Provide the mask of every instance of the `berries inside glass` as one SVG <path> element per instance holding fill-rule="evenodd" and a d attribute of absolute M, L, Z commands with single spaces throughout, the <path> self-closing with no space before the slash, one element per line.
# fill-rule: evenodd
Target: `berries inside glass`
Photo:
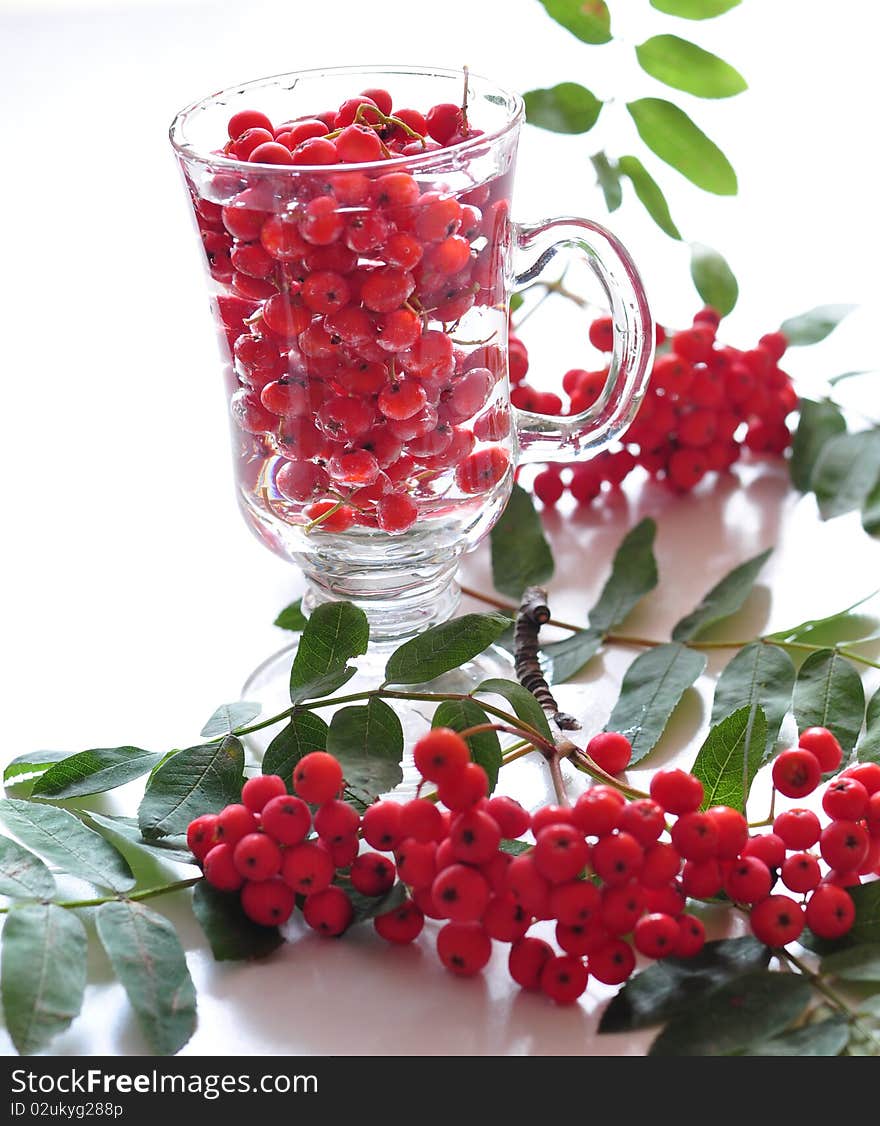
<path fill-rule="evenodd" d="M 509 402 L 507 329 L 515 228 L 510 219 L 512 180 L 521 111 L 519 99 L 462 72 L 366 71 L 353 68 L 286 76 L 253 82 L 205 99 L 179 114 L 170 132 L 191 198 L 208 272 L 227 388 L 238 497 L 247 522 L 264 543 L 305 570 L 308 606 L 335 597 L 371 604 L 371 624 L 390 637 L 450 616 L 458 596 L 452 581 L 460 555 L 481 540 L 501 513 L 511 490 L 518 445 Z"/>

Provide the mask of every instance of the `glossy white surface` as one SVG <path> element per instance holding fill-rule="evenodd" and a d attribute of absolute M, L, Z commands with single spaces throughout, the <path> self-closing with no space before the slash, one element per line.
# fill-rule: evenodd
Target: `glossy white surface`
<path fill-rule="evenodd" d="M 310 65 L 401 60 L 473 67 L 519 90 L 576 77 L 605 97 L 627 76 L 627 96 L 665 95 L 615 48 L 589 50 L 555 27 L 531 0 L 481 4 L 448 0 L 427 36 L 410 4 L 337 1 L 318 24 L 300 4 L 8 4 L 0 6 L 0 93 L 7 108 L 3 179 L 4 398 L 3 761 L 36 748 L 72 750 L 129 743 L 157 750 L 190 743 L 216 704 L 235 698 L 247 671 L 285 640 L 271 620 L 299 591 L 299 576 L 250 538 L 235 508 L 215 347 L 189 217 L 164 132 L 179 106 L 224 83 Z M 741 196 L 733 201 L 706 197 L 654 162 L 682 231 L 723 249 L 739 277 L 742 298 L 723 335 L 744 346 L 789 315 L 823 302 L 854 301 L 864 306 L 828 343 L 791 356 L 790 369 L 803 389 L 820 388 L 823 376 L 876 363 L 877 282 L 876 155 L 866 135 L 873 57 L 865 4 L 841 7 L 829 26 L 826 5 L 805 1 L 743 8 L 707 25 L 665 20 L 643 3 L 622 6 L 632 42 L 669 27 L 719 52 L 746 72 L 752 91 L 725 104 L 679 99 L 729 154 L 740 175 Z M 215 966 L 187 907 L 171 908 L 179 922 L 199 996 L 200 1027 L 185 1051 L 194 1054 L 642 1054 L 648 1036 L 595 1037 L 596 1011 L 611 991 L 592 986 L 580 1006 L 562 1011 L 515 989 L 497 951 L 484 981 L 456 982 L 441 969 L 425 935 L 413 950 L 389 950 L 366 928 L 337 943 L 302 936 L 259 966 Z M 779 545 L 752 600 L 731 630 L 744 637 L 838 609 L 877 586 L 880 544 L 864 537 L 855 516 L 820 525 L 813 500 L 793 493 L 779 468 L 752 470 L 684 499 L 636 485 L 599 510 L 547 517 L 558 566 L 551 593 L 557 616 L 583 621 L 622 534 L 643 514 L 657 516 L 661 586 L 634 612 L 626 632 L 659 637 L 730 567 L 772 543 Z M 601 217 L 587 158 L 602 142 L 525 135 L 514 210 L 523 217 L 582 210 Z M 611 221 L 643 268 L 658 319 L 679 324 L 698 306 L 687 278 L 687 249 L 671 245 L 630 202 Z M 52 1045 L 52 1054 L 139 1053 L 145 1048 L 120 988 L 93 942 L 91 983 L 81 1018 Z M 563 707 L 583 717 L 586 734 L 604 724 L 632 651 L 614 648 L 593 662 L 582 682 L 559 691 Z M 713 680 L 707 675 L 689 696 L 649 768 L 677 760 L 689 765 L 705 731 Z M 514 766 L 505 787 L 532 807 L 544 801 L 548 784 L 540 762 Z M 558 348 L 535 318 L 534 353 L 557 372 L 578 364 L 578 355 Z M 468 584 L 488 591 L 488 553 L 483 548 L 464 567 Z"/>

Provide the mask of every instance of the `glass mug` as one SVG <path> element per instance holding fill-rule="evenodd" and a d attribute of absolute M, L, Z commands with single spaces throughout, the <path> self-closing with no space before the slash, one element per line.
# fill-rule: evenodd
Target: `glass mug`
<path fill-rule="evenodd" d="M 178 113 L 169 132 L 191 199 L 208 271 L 225 368 L 238 497 L 245 520 L 264 544 L 302 569 L 306 582 L 304 612 L 327 600 L 350 600 L 366 612 L 374 641 L 402 639 L 453 615 L 459 599 L 455 576 L 460 557 L 483 539 L 506 507 L 518 462 L 586 459 L 621 436 L 638 409 L 652 363 L 654 334 L 644 288 L 630 256 L 612 234 L 585 218 L 560 218 L 529 225 L 511 221 L 510 203 L 518 138 L 524 115 L 522 99 L 473 74 L 467 78 L 467 121 L 474 133 L 446 148 L 411 140 L 406 154 L 367 163 L 262 164 L 224 155 L 228 119 L 239 110 L 260 110 L 276 123 L 316 117 L 369 88 L 386 88 L 400 107 L 462 102 L 462 71 L 389 67 L 312 70 L 254 81 L 213 94 Z M 581 253 L 607 295 L 614 326 L 614 347 L 607 382 L 597 401 L 580 414 L 554 418 L 510 407 L 508 372 L 508 311 L 511 294 L 535 279 L 561 247 Z M 386 124 L 377 130 L 380 137 L 402 127 Z"/>

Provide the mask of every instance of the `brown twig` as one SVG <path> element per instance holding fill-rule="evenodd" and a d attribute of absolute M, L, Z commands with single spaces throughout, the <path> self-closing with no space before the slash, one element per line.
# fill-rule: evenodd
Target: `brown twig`
<path fill-rule="evenodd" d="M 522 686 L 532 693 L 559 730 L 578 730 L 581 724 L 572 716 L 561 712 L 541 669 L 538 656 L 540 627 L 550 621 L 551 616 L 547 601 L 546 591 L 534 585 L 524 591 L 517 615 L 515 629 L 515 672 Z"/>

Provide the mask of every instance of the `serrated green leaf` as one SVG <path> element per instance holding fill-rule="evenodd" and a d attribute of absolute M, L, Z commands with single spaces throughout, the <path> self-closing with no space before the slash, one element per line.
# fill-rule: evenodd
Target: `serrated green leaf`
<path fill-rule="evenodd" d="M 618 732 L 629 738 L 633 749 L 631 764 L 636 764 L 652 750 L 661 737 L 672 714 L 685 692 L 700 676 L 706 665 L 706 656 L 674 642 L 655 647 L 637 657 L 625 674 L 619 698 L 604 729 Z"/>
<path fill-rule="evenodd" d="M 90 811 L 87 813 L 81 812 L 80 816 L 88 826 L 93 828 L 125 855 L 129 851 L 168 863 L 196 867 L 194 858 L 187 846 L 183 835 L 164 838 L 151 842 L 143 839 L 137 819 L 120 816 L 109 816 Z"/>
<path fill-rule="evenodd" d="M 820 970 L 823 975 L 831 975 L 843 980 L 862 982 L 880 982 L 880 943 L 875 942 L 856 946 L 830 954 L 822 959 Z"/>
<path fill-rule="evenodd" d="M 703 809 L 723 804 L 744 813 L 751 785 L 764 756 L 766 743 L 767 725 L 763 710 L 759 707 L 751 708 L 747 704 L 726 717 L 712 727 L 698 754 L 691 771 L 704 785 Z"/>
<path fill-rule="evenodd" d="M 334 683 L 335 675 L 342 676 L 350 659 L 366 652 L 369 640 L 369 627 L 366 616 L 361 609 L 348 602 L 329 602 L 316 607 L 303 629 L 291 669 L 290 684 L 292 702 L 329 694 L 347 680 L 349 676 Z"/>
<path fill-rule="evenodd" d="M 582 134 L 589 131 L 595 124 L 601 112 L 603 104 L 588 89 L 574 82 L 564 82 L 550 88 L 527 91 L 523 96 L 528 124 L 550 131 L 563 134 Z"/>
<path fill-rule="evenodd" d="M 736 305 L 739 293 L 737 280 L 725 259 L 718 251 L 699 243 L 693 243 L 691 247 L 691 274 L 696 290 L 705 303 L 722 316 L 728 315 Z"/>
<path fill-rule="evenodd" d="M 347 665 L 342 668 L 332 670 L 321 676 L 309 681 L 305 685 L 290 689 L 290 697 L 293 704 L 303 703 L 308 700 L 321 699 L 330 696 L 349 681 L 356 674 L 357 670 L 353 665 Z"/>
<path fill-rule="evenodd" d="M 793 704 L 795 717 L 799 731 L 815 726 L 825 727 L 832 731 L 846 753 L 851 751 L 855 745 L 865 713 L 865 697 L 861 678 L 852 664 L 833 649 L 825 649 L 810 654 L 800 668 L 794 690 Z"/>
<path fill-rule="evenodd" d="M 741 0 L 650 0 L 651 6 L 663 13 L 693 20 L 702 20 L 717 17 L 738 6 Z"/>
<path fill-rule="evenodd" d="M 49 899 L 56 891 L 55 879 L 39 858 L 10 838 L 0 836 L 0 895 L 28 899 Z"/>
<path fill-rule="evenodd" d="M 773 549 L 770 548 L 733 569 L 705 595 L 697 607 L 677 623 L 672 632 L 673 639 L 677 641 L 692 641 L 704 635 L 711 627 L 740 610 L 753 587 L 756 578 Z"/>
<path fill-rule="evenodd" d="M 150 753 L 139 748 L 126 746 L 121 748 L 94 749 L 71 755 L 52 766 L 35 781 L 32 791 L 32 795 L 55 800 L 65 800 L 73 797 L 104 792 L 132 781 L 150 772 L 163 758 L 163 753 Z"/>
<path fill-rule="evenodd" d="M 856 757 L 859 762 L 873 762 L 880 763 L 880 689 L 872 697 L 867 707 L 865 719 L 865 732 L 857 745 Z"/>
<path fill-rule="evenodd" d="M 302 599 L 298 599 L 280 612 L 273 623 L 276 627 L 295 632 L 299 632 L 303 630 L 308 620 L 302 611 Z"/>
<path fill-rule="evenodd" d="M 849 1023 L 844 1016 L 835 1014 L 823 1020 L 788 1031 L 769 1039 L 752 1044 L 749 1049 L 741 1054 L 748 1056 L 774 1056 L 825 1057 L 839 1055 L 845 1046 L 849 1037 Z"/>
<path fill-rule="evenodd" d="M 516 716 L 545 736 L 549 741 L 553 739 L 549 723 L 543 709 L 533 694 L 520 684 L 513 681 L 501 679 L 490 679 L 483 682 L 474 690 L 474 694 L 489 693 L 501 696 L 509 702 Z"/>
<path fill-rule="evenodd" d="M 282 777 L 292 792 L 292 774 L 295 766 L 303 756 L 316 750 L 326 750 L 327 744 L 328 725 L 312 711 L 295 712 L 288 724 L 274 737 L 267 748 L 263 757 L 261 769 L 263 774 L 275 774 Z"/>
<path fill-rule="evenodd" d="M 789 346 L 805 346 L 820 342 L 825 339 L 856 306 L 852 304 L 830 304 L 816 307 L 800 315 L 790 318 L 783 322 L 779 329 L 785 336 Z"/>
<path fill-rule="evenodd" d="M 347 881 L 339 884 L 351 902 L 354 910 L 351 926 L 370 920 L 378 916 L 392 911 L 403 904 L 409 898 L 406 886 L 399 882 L 381 896 L 367 896 L 357 890 Z"/>
<path fill-rule="evenodd" d="M 590 158 L 597 177 L 597 182 L 603 193 L 608 211 L 612 213 L 620 207 L 622 200 L 622 191 L 619 171 L 616 166 L 611 163 L 604 152 L 598 152 Z"/>
<path fill-rule="evenodd" d="M 698 187 L 708 192 L 723 195 L 735 195 L 738 187 L 736 174 L 723 152 L 702 132 L 685 112 L 665 99 L 644 98 L 627 103 L 627 108 L 643 141 L 654 154 L 674 168 Z"/>
<path fill-rule="evenodd" d="M 252 922 L 242 911 L 239 894 L 220 892 L 203 881 L 194 887 L 192 904 L 194 913 L 209 942 L 215 961 L 237 961 L 264 958 L 283 944 L 284 940 L 277 927 L 265 927 Z"/>
<path fill-rule="evenodd" d="M 528 851 L 533 847 L 529 842 L 517 839 L 502 839 L 499 845 L 500 850 L 515 856 Z"/>
<path fill-rule="evenodd" d="M 868 430 L 852 434 L 840 433 L 824 443 L 814 466 L 809 485 L 816 494 L 821 516 L 825 520 L 859 509 L 867 502 L 880 478 L 880 430 Z"/>
<path fill-rule="evenodd" d="M 550 547 L 544 535 L 541 519 L 529 494 L 519 484 L 514 484 L 510 498 L 502 515 L 490 533 L 490 541 L 493 584 L 497 591 L 518 600 L 527 586 L 545 583 L 554 574 L 554 562 Z"/>
<path fill-rule="evenodd" d="M 30 1055 L 45 1049 L 53 1037 L 67 1028 L 81 1009 L 87 977 L 87 937 L 82 922 L 74 913 L 52 904 L 34 904 L 14 908 L 7 917 L 2 934 L 2 967 L 0 971 L 0 990 L 6 1026 L 18 1053 Z"/>
<path fill-rule="evenodd" d="M 99 887 L 121 892 L 129 890 L 135 883 L 130 867 L 121 854 L 99 835 L 86 827 L 72 813 L 57 807 L 16 799 L 0 799 L 0 819 L 23 843 L 70 875 L 76 876 Z"/>
<path fill-rule="evenodd" d="M 648 74 L 668 86 L 700 97 L 716 99 L 734 96 L 747 89 L 747 84 L 742 76 L 736 69 L 719 57 L 680 37 L 666 34 L 654 36 L 635 48 L 640 67 Z"/>
<path fill-rule="evenodd" d="M 655 222 L 666 234 L 680 241 L 681 235 L 671 216 L 666 198 L 659 186 L 636 156 L 624 156 L 619 159 L 618 166 L 620 173 L 627 176 L 631 182 L 637 197 Z"/>
<path fill-rule="evenodd" d="M 562 641 L 549 643 L 541 647 L 541 657 L 549 684 L 562 683 L 578 673 L 601 648 L 604 637 L 602 632 L 591 629 L 579 631 Z"/>
<path fill-rule="evenodd" d="M 596 603 L 589 613 L 589 622 L 592 629 L 607 632 L 622 624 L 640 599 L 656 587 L 658 579 L 657 567 L 653 549 L 656 532 L 656 523 L 650 518 L 644 518 L 625 536 L 614 557 L 611 573 Z"/>
<path fill-rule="evenodd" d="M 403 779 L 401 764 L 404 747 L 403 733 L 400 721 L 393 709 L 380 699 L 373 696 L 365 706 L 345 707 L 333 714 L 327 737 L 327 751 L 336 757 L 342 766 L 347 790 L 368 804 L 381 795 L 393 789 Z"/>
<path fill-rule="evenodd" d="M 385 670 L 386 682 L 393 684 L 418 684 L 430 681 L 447 672 L 456 669 L 482 652 L 510 627 L 510 619 L 495 612 L 487 614 L 469 614 L 447 621 L 424 632 L 402 645 L 389 657 Z"/>
<path fill-rule="evenodd" d="M 101 904 L 94 917 L 98 936 L 137 1016 L 140 1027 L 154 1055 L 173 1055 L 189 1041 L 196 1027 L 196 997 L 182 945 L 171 922 L 138 902 L 118 901 Z"/>
<path fill-rule="evenodd" d="M 845 937 L 850 944 L 880 943 L 880 880 L 875 880 L 857 886 L 846 888 L 856 907 L 856 914 L 853 926 Z"/>
<path fill-rule="evenodd" d="M 826 442 L 847 429 L 845 419 L 837 406 L 828 400 L 816 401 L 801 398 L 799 407 L 800 413 L 798 425 L 793 438 L 789 467 L 792 483 L 802 491 L 808 491 L 813 470 L 820 453 Z"/>
<path fill-rule="evenodd" d="M 200 733 L 202 738 L 212 738 L 234 733 L 238 729 L 248 725 L 261 714 L 262 707 L 259 703 L 246 701 L 235 701 L 218 707 L 204 726 Z"/>
<path fill-rule="evenodd" d="M 791 705 L 796 673 L 791 657 L 782 648 L 756 642 L 741 649 L 722 670 L 716 686 L 711 716 L 713 727 L 739 709 L 745 707 L 753 717 L 760 708 L 765 717 L 766 732 L 763 756 L 765 760 L 771 755 L 783 720 Z"/>
<path fill-rule="evenodd" d="M 474 700 L 467 699 L 442 701 L 435 710 L 432 720 L 432 728 L 445 727 L 460 732 L 479 725 L 492 723 L 489 717 Z M 472 760 L 484 768 L 487 775 L 490 794 L 495 790 L 502 759 L 502 751 L 497 733 L 491 730 L 467 736 L 465 740 L 469 746 Z"/>
<path fill-rule="evenodd" d="M 811 998 L 811 986 L 804 977 L 765 970 L 751 972 L 740 977 L 705 996 L 699 1005 L 675 1016 L 652 1043 L 648 1055 L 655 1056 L 726 1055 L 744 1050 L 781 1032 L 804 1011 Z"/>
<path fill-rule="evenodd" d="M 699 953 L 691 958 L 670 958 L 655 962 L 629 979 L 604 1010 L 599 1025 L 599 1033 L 626 1032 L 661 1023 L 700 1003 L 702 998 L 747 972 L 764 968 L 769 964 L 771 951 L 751 936 L 707 942 Z"/>
<path fill-rule="evenodd" d="M 609 9 L 604 0 L 540 0 L 548 14 L 553 19 L 582 41 L 592 45 L 599 45 L 609 42 L 611 38 Z"/>
<path fill-rule="evenodd" d="M 194 818 L 206 813 L 216 813 L 226 805 L 239 800 L 243 782 L 244 754 L 241 742 L 235 736 L 228 736 L 223 742 L 200 745 L 180 751 L 162 763 L 150 778 L 138 811 L 139 824 L 144 837 L 150 839 L 183 833 Z"/>
<path fill-rule="evenodd" d="M 6 786 L 17 786 L 42 774 L 53 765 L 71 756 L 70 752 L 34 751 L 19 755 L 6 765 L 3 775 L 3 781 Z"/>

